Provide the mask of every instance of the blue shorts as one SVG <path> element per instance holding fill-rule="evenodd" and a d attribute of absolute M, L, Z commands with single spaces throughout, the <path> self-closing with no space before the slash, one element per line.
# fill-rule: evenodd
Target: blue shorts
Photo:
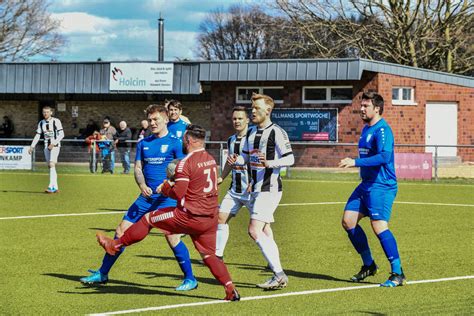
<path fill-rule="evenodd" d="M 126 220 L 130 222 L 135 223 L 140 220 L 142 216 L 149 212 L 156 210 L 160 208 L 171 207 L 176 207 L 177 201 L 168 197 L 166 197 L 160 194 L 154 194 L 149 198 L 147 198 L 142 195 L 139 196 L 136 200 L 129 208 L 126 214 L 124 215 L 123 220 Z"/>
<path fill-rule="evenodd" d="M 356 211 L 370 217 L 371 220 L 383 220 L 388 222 L 390 218 L 393 204 L 398 190 L 396 185 L 385 186 L 385 185 L 361 183 L 354 191 L 349 198 L 345 208 L 346 211 Z"/>

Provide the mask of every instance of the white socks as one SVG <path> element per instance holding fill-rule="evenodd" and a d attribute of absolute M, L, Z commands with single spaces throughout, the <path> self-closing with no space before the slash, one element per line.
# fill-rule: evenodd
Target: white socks
<path fill-rule="evenodd" d="M 229 225 L 227 224 L 218 224 L 217 232 L 216 237 L 216 256 L 223 257 L 225 248 L 229 237 Z"/>
<path fill-rule="evenodd" d="M 280 260 L 278 247 L 273 239 L 268 237 L 264 232 L 260 232 L 256 241 L 257 244 L 260 248 L 265 258 L 269 264 L 271 268 L 275 274 L 280 273 L 283 271 Z"/>
<path fill-rule="evenodd" d="M 55 167 L 49 169 L 50 181 L 49 187 L 52 188 L 58 189 L 57 176 L 56 170 Z"/>

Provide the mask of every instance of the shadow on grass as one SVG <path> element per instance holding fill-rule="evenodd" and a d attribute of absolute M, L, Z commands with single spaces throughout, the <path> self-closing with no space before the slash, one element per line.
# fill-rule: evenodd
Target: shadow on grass
<path fill-rule="evenodd" d="M 285 273 L 290 277 L 294 277 L 298 278 L 309 279 L 323 280 L 340 282 L 349 283 L 355 283 L 347 279 L 341 279 L 333 276 L 322 274 L 313 273 L 309 272 L 297 271 L 289 269 L 285 269 Z M 228 266 L 234 266 L 241 269 L 246 270 L 252 270 L 271 273 L 271 270 L 265 266 L 241 263 L 231 262 L 224 262 Z M 164 261 L 176 261 L 175 257 L 163 256 L 141 255 L 137 255 L 137 257 L 146 258 L 156 259 Z M 191 259 L 191 264 L 199 266 L 204 266 L 201 260 Z M 246 287 L 255 287 L 255 284 L 242 283 L 241 286 Z M 379 284 L 372 282 L 357 282 L 363 284 Z M 236 283 L 237 286 L 239 283 Z"/>
<path fill-rule="evenodd" d="M 116 229 L 114 227 L 113 229 L 109 228 L 91 227 L 90 226 L 89 230 L 100 231 L 108 233 L 115 233 Z M 148 235 L 149 236 L 161 236 L 163 237 L 166 236 L 162 233 L 158 231 L 150 231 Z M 110 237 L 112 237 L 111 235 Z"/>
<path fill-rule="evenodd" d="M 285 273 L 290 277 L 294 277 L 298 278 L 309 279 L 323 280 L 339 282 L 349 283 L 353 284 L 354 282 L 347 279 L 342 279 L 329 275 L 314 273 L 301 271 L 297 271 L 289 269 L 284 269 Z M 246 270 L 265 271 L 271 273 L 271 270 L 267 267 L 261 265 L 257 265 L 237 263 L 227 263 L 226 261 L 226 265 L 231 266 L 235 266 L 241 269 Z M 379 284 L 372 282 L 357 282 L 363 284 Z"/>
<path fill-rule="evenodd" d="M 18 193 L 35 194 L 41 194 L 47 196 L 45 195 L 49 195 L 43 191 L 35 191 L 17 190 L 1 190 L 0 192 L 5 193 Z"/>
<path fill-rule="evenodd" d="M 155 259 L 163 261 L 171 261 L 176 262 L 176 258 L 174 257 L 164 256 L 146 255 L 136 255 L 136 257 L 143 258 L 151 259 Z M 191 263 L 198 266 L 200 265 L 204 267 L 204 265 L 201 260 L 195 259 L 190 259 Z"/>
<path fill-rule="evenodd" d="M 147 275 L 151 278 L 160 277 L 169 277 L 174 278 L 178 280 L 182 280 L 182 276 L 175 275 L 163 273 L 147 272 L 137 272 L 140 274 Z M 142 255 L 137 255 L 137 257 L 146 258 L 156 259 L 164 261 L 171 261 L 176 262 L 175 257 L 160 256 Z M 200 283 L 216 285 L 221 285 L 218 281 L 213 278 L 195 277 Z M 193 264 L 193 270 L 197 267 L 203 268 L 207 270 L 208 269 L 201 260 L 191 259 L 191 263 Z M 251 283 L 236 282 L 235 279 L 233 283 L 238 287 L 249 288 L 255 288 L 255 284 Z"/>
<path fill-rule="evenodd" d="M 99 208 L 95 210 L 100 211 L 111 211 L 121 213 L 123 213 L 127 211 L 123 209 L 109 208 Z"/>
<path fill-rule="evenodd" d="M 52 273 L 47 273 L 43 275 L 67 280 L 75 282 L 78 284 L 74 291 L 58 291 L 58 293 L 71 294 L 91 295 L 92 294 L 130 294 L 149 295 L 153 295 L 176 296 L 214 300 L 217 298 L 215 297 L 185 294 L 182 292 L 176 292 L 174 288 L 169 286 L 151 285 L 115 280 L 109 280 L 107 285 L 85 285 L 78 283 L 81 276 Z M 162 288 L 170 291 L 157 290 L 157 288 Z"/>

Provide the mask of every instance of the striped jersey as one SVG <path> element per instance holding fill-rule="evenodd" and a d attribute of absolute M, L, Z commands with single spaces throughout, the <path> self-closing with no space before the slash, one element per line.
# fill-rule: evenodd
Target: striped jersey
<path fill-rule="evenodd" d="M 232 168 L 232 179 L 231 184 L 229 190 L 233 193 L 237 194 L 241 194 L 246 193 L 248 186 L 249 180 L 249 176 L 248 169 L 247 165 L 239 166 L 235 164 Z M 235 134 L 228 138 L 227 143 L 228 151 L 228 155 L 232 155 L 234 154 L 241 155 L 246 141 L 246 137 L 239 137 Z"/>
<path fill-rule="evenodd" d="M 280 175 L 281 166 L 277 166 L 272 168 L 267 168 L 260 161 L 258 154 L 260 152 L 264 153 L 267 161 L 279 160 L 285 157 L 293 156 L 291 145 L 287 133 L 278 125 L 273 123 L 266 127 L 260 130 L 257 126 L 250 127 L 247 135 L 247 139 L 242 152 L 248 156 L 247 162 L 249 162 L 252 188 L 252 192 L 277 192 L 282 191 L 282 183 Z"/>
<path fill-rule="evenodd" d="M 46 148 L 51 143 L 56 146 L 60 146 L 60 142 L 64 136 L 63 128 L 60 120 L 56 118 L 52 117 L 48 120 L 43 119 L 39 122 L 37 128 L 36 133 L 39 135 L 43 135 L 44 139 L 44 144 Z"/>

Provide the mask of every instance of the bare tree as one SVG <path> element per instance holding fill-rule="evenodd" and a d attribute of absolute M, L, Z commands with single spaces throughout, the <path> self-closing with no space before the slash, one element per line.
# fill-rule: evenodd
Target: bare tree
<path fill-rule="evenodd" d="M 43 0 L 0 0 L 0 61 L 12 61 L 25 60 L 33 56 L 43 54 L 43 55 L 58 52 L 65 41 L 63 37 L 57 32 L 59 27 L 59 22 L 54 20 L 47 11 L 48 4 Z"/>
<path fill-rule="evenodd" d="M 216 59 L 220 60 L 229 59 L 249 59 L 274 58 L 275 54 L 275 41 L 271 40 L 277 36 L 271 28 L 273 20 L 270 16 L 265 13 L 257 6 L 249 6 L 235 5 L 230 7 L 227 12 L 222 9 L 218 9 L 210 12 L 206 19 L 200 25 L 200 34 L 197 39 L 198 43 L 197 55 L 202 58 L 212 60 Z"/>
<path fill-rule="evenodd" d="M 300 48 L 312 52 L 313 57 L 359 57 L 387 61 L 406 65 L 462 74 L 472 74 L 474 70 L 474 31 L 473 2 L 469 0 L 321 0 L 275 0 L 273 8 L 276 8 L 288 18 L 294 28 L 304 36 L 307 42 Z M 301 43 L 288 43 L 294 46 L 301 46 Z"/>

